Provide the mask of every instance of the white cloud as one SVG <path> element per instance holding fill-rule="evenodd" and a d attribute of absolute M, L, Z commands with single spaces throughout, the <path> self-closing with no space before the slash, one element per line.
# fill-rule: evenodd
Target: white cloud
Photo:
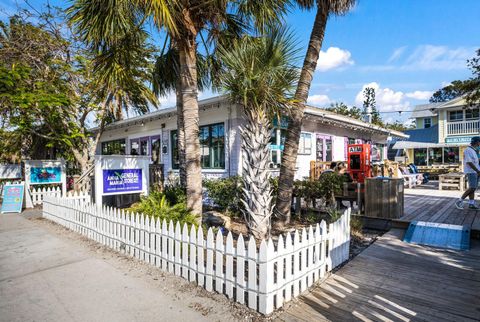
<path fill-rule="evenodd" d="M 394 51 L 388 60 L 388 63 L 392 62 L 400 58 L 400 57 L 405 51 L 407 47 L 408 46 L 403 46 L 394 50 Z"/>
<path fill-rule="evenodd" d="M 418 100 L 427 100 L 432 96 L 433 92 L 431 91 L 418 91 L 418 90 L 413 92 L 407 93 L 405 95 L 406 97 L 411 98 Z"/>
<path fill-rule="evenodd" d="M 467 60 L 473 57 L 475 52 L 476 47 L 464 47 L 450 48 L 446 46 L 423 45 L 417 47 L 406 60 L 403 66 L 404 69 L 420 70 L 441 70 L 464 69 L 466 68 Z"/>
<path fill-rule="evenodd" d="M 363 105 L 364 97 L 363 92 L 365 88 L 370 87 L 375 90 L 375 94 L 376 104 L 377 110 L 385 112 L 390 111 L 408 110 L 410 103 L 405 100 L 406 96 L 403 92 L 394 90 L 389 88 L 382 88 L 377 82 L 372 82 L 367 84 L 363 85 L 362 89 L 356 94 L 355 102 L 357 106 L 362 107 Z"/>
<path fill-rule="evenodd" d="M 307 102 L 309 104 L 315 105 L 322 106 L 329 104 L 331 101 L 329 97 L 327 95 L 317 94 L 318 95 L 313 95 L 308 97 Z"/>
<path fill-rule="evenodd" d="M 330 47 L 325 51 L 320 51 L 319 58 L 317 62 L 317 70 L 324 71 L 335 69 L 343 68 L 354 64 L 354 62 L 351 58 L 351 54 L 348 50 L 344 50 L 337 47 Z"/>

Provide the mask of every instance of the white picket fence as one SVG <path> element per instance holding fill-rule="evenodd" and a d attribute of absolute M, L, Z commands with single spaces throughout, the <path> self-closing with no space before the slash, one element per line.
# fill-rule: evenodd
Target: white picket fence
<path fill-rule="evenodd" d="M 49 196 L 59 198 L 62 196 L 62 192 L 61 187 L 49 187 L 47 188 L 43 187 L 39 188 L 31 187 L 30 189 L 30 193 L 33 205 L 38 205 L 42 204 L 46 196 Z M 67 197 L 75 199 L 81 199 L 86 202 L 90 202 L 91 196 L 86 192 L 76 192 L 72 191 L 67 193 Z"/>
<path fill-rule="evenodd" d="M 298 296 L 332 269 L 348 259 L 349 255 L 350 228 L 350 209 L 346 210 L 340 219 L 334 223 L 328 225 L 324 222 L 279 238 L 275 246 L 272 240 L 262 240 L 258 249 L 253 237 L 246 242 L 241 234 L 235 242 L 231 233 L 224 237 L 220 231 L 215 236 L 212 229 L 208 229 L 206 241 L 202 228 L 182 226 L 178 223 L 154 220 L 139 214 L 130 214 L 122 210 L 106 207 L 99 207 L 92 203 L 85 203 L 82 199 L 56 198 L 48 195 L 44 198 L 43 213 L 44 217 L 124 254 L 135 257 L 204 287 L 208 291 L 215 291 L 264 314 L 268 314 L 285 303 Z"/>

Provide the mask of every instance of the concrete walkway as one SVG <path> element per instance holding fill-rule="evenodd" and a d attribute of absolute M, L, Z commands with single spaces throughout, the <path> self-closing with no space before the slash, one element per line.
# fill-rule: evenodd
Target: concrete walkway
<path fill-rule="evenodd" d="M 403 243 L 403 230 L 392 230 L 381 237 L 373 244 L 308 294 L 300 297 L 299 301 L 276 319 L 280 321 L 430 321 L 434 322 L 449 321 L 480 321 L 480 245 L 478 240 L 472 240 L 472 249 L 468 251 L 455 251 L 438 249 Z"/>
<path fill-rule="evenodd" d="M 244 311 L 221 296 L 213 295 L 193 286 L 180 278 L 164 274 L 159 270 L 103 249 L 71 232 L 43 220 L 29 220 L 19 215 L 0 215 L 0 321 L 174 321 L 234 321 L 250 317 Z"/>

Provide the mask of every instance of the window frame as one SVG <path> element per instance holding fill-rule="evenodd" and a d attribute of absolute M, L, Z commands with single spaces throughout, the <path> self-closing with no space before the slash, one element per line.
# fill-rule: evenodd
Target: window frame
<path fill-rule="evenodd" d="M 459 122 L 464 121 L 464 111 L 462 110 L 456 110 L 452 111 L 448 111 L 448 121 L 451 122 Z M 461 114 L 461 119 L 457 119 L 453 120 L 451 117 L 453 113 L 458 114 L 456 115 Z"/>
<path fill-rule="evenodd" d="M 215 123 L 199 126 L 199 136 L 202 130 L 206 128 L 208 129 L 208 137 L 209 161 L 210 165 L 206 167 L 203 164 L 202 154 L 201 155 L 201 166 L 202 170 L 226 170 L 226 143 L 225 139 L 226 137 L 225 122 L 218 122 L 220 123 Z M 212 143 L 213 137 L 212 133 L 215 126 L 219 126 L 221 125 L 223 129 L 223 152 L 220 160 L 219 161 L 220 167 L 215 167 L 211 164 L 216 162 L 211 158 L 215 158 L 215 153 L 213 153 L 213 147 Z M 177 136 L 178 130 L 176 129 L 170 131 L 171 153 L 171 169 L 179 169 L 178 157 L 178 148 L 176 134 Z M 200 144 L 200 150 L 202 148 L 202 144 Z M 200 152 L 202 153 L 202 150 Z"/>
<path fill-rule="evenodd" d="M 122 139 L 117 139 L 106 141 L 101 142 L 101 155 L 126 155 L 127 146 L 126 141 L 127 143 L 127 139 L 125 138 L 120 138 Z M 105 149 L 105 146 L 108 144 L 119 144 L 118 148 L 122 149 L 121 148 L 121 147 L 123 143 L 123 153 L 115 154 L 117 153 L 104 153 Z"/>
<path fill-rule="evenodd" d="M 308 132 L 301 132 L 299 140 L 298 154 L 301 155 L 311 155 L 312 153 L 312 133 Z M 308 136 L 309 138 L 308 143 L 309 141 L 308 147 L 306 139 Z"/>
<path fill-rule="evenodd" d="M 430 118 L 424 118 L 424 128 L 430 128 L 432 125 L 432 118 L 428 117 Z M 427 124 L 427 119 L 428 121 L 428 127 Z"/>

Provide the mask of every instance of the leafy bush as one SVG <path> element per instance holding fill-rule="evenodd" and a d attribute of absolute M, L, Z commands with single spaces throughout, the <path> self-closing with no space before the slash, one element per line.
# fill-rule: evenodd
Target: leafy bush
<path fill-rule="evenodd" d="M 186 205 L 185 201 L 180 202 L 171 206 L 169 202 L 166 194 L 159 191 L 153 191 L 147 196 L 141 198 L 140 202 L 133 204 L 128 210 L 128 211 L 141 213 L 150 217 L 163 221 L 164 219 L 168 222 L 171 220 L 175 222 L 179 221 L 182 227 L 185 223 L 189 225 L 197 225 L 196 216 L 190 213 Z"/>
<path fill-rule="evenodd" d="M 228 211 L 236 215 L 240 215 L 243 207 L 241 202 L 242 190 L 242 181 L 240 176 L 232 176 L 232 177 L 217 179 L 210 179 L 204 181 L 204 187 L 206 188 L 208 195 L 219 208 L 223 211 Z"/>
<path fill-rule="evenodd" d="M 315 207 L 315 199 L 324 199 L 327 205 L 331 208 L 335 203 L 334 195 L 342 193 L 343 184 L 345 180 L 345 177 L 334 172 L 326 173 L 320 176 L 319 180 L 312 180 L 308 179 L 304 180 L 296 180 L 294 183 L 294 195 L 301 198 L 305 199 L 307 203 L 312 204 L 313 207 Z"/>
<path fill-rule="evenodd" d="M 185 203 L 186 201 L 186 193 L 185 188 L 184 188 L 178 184 L 168 184 L 170 185 L 165 185 L 163 192 L 169 204 L 174 205 L 181 203 Z"/>

